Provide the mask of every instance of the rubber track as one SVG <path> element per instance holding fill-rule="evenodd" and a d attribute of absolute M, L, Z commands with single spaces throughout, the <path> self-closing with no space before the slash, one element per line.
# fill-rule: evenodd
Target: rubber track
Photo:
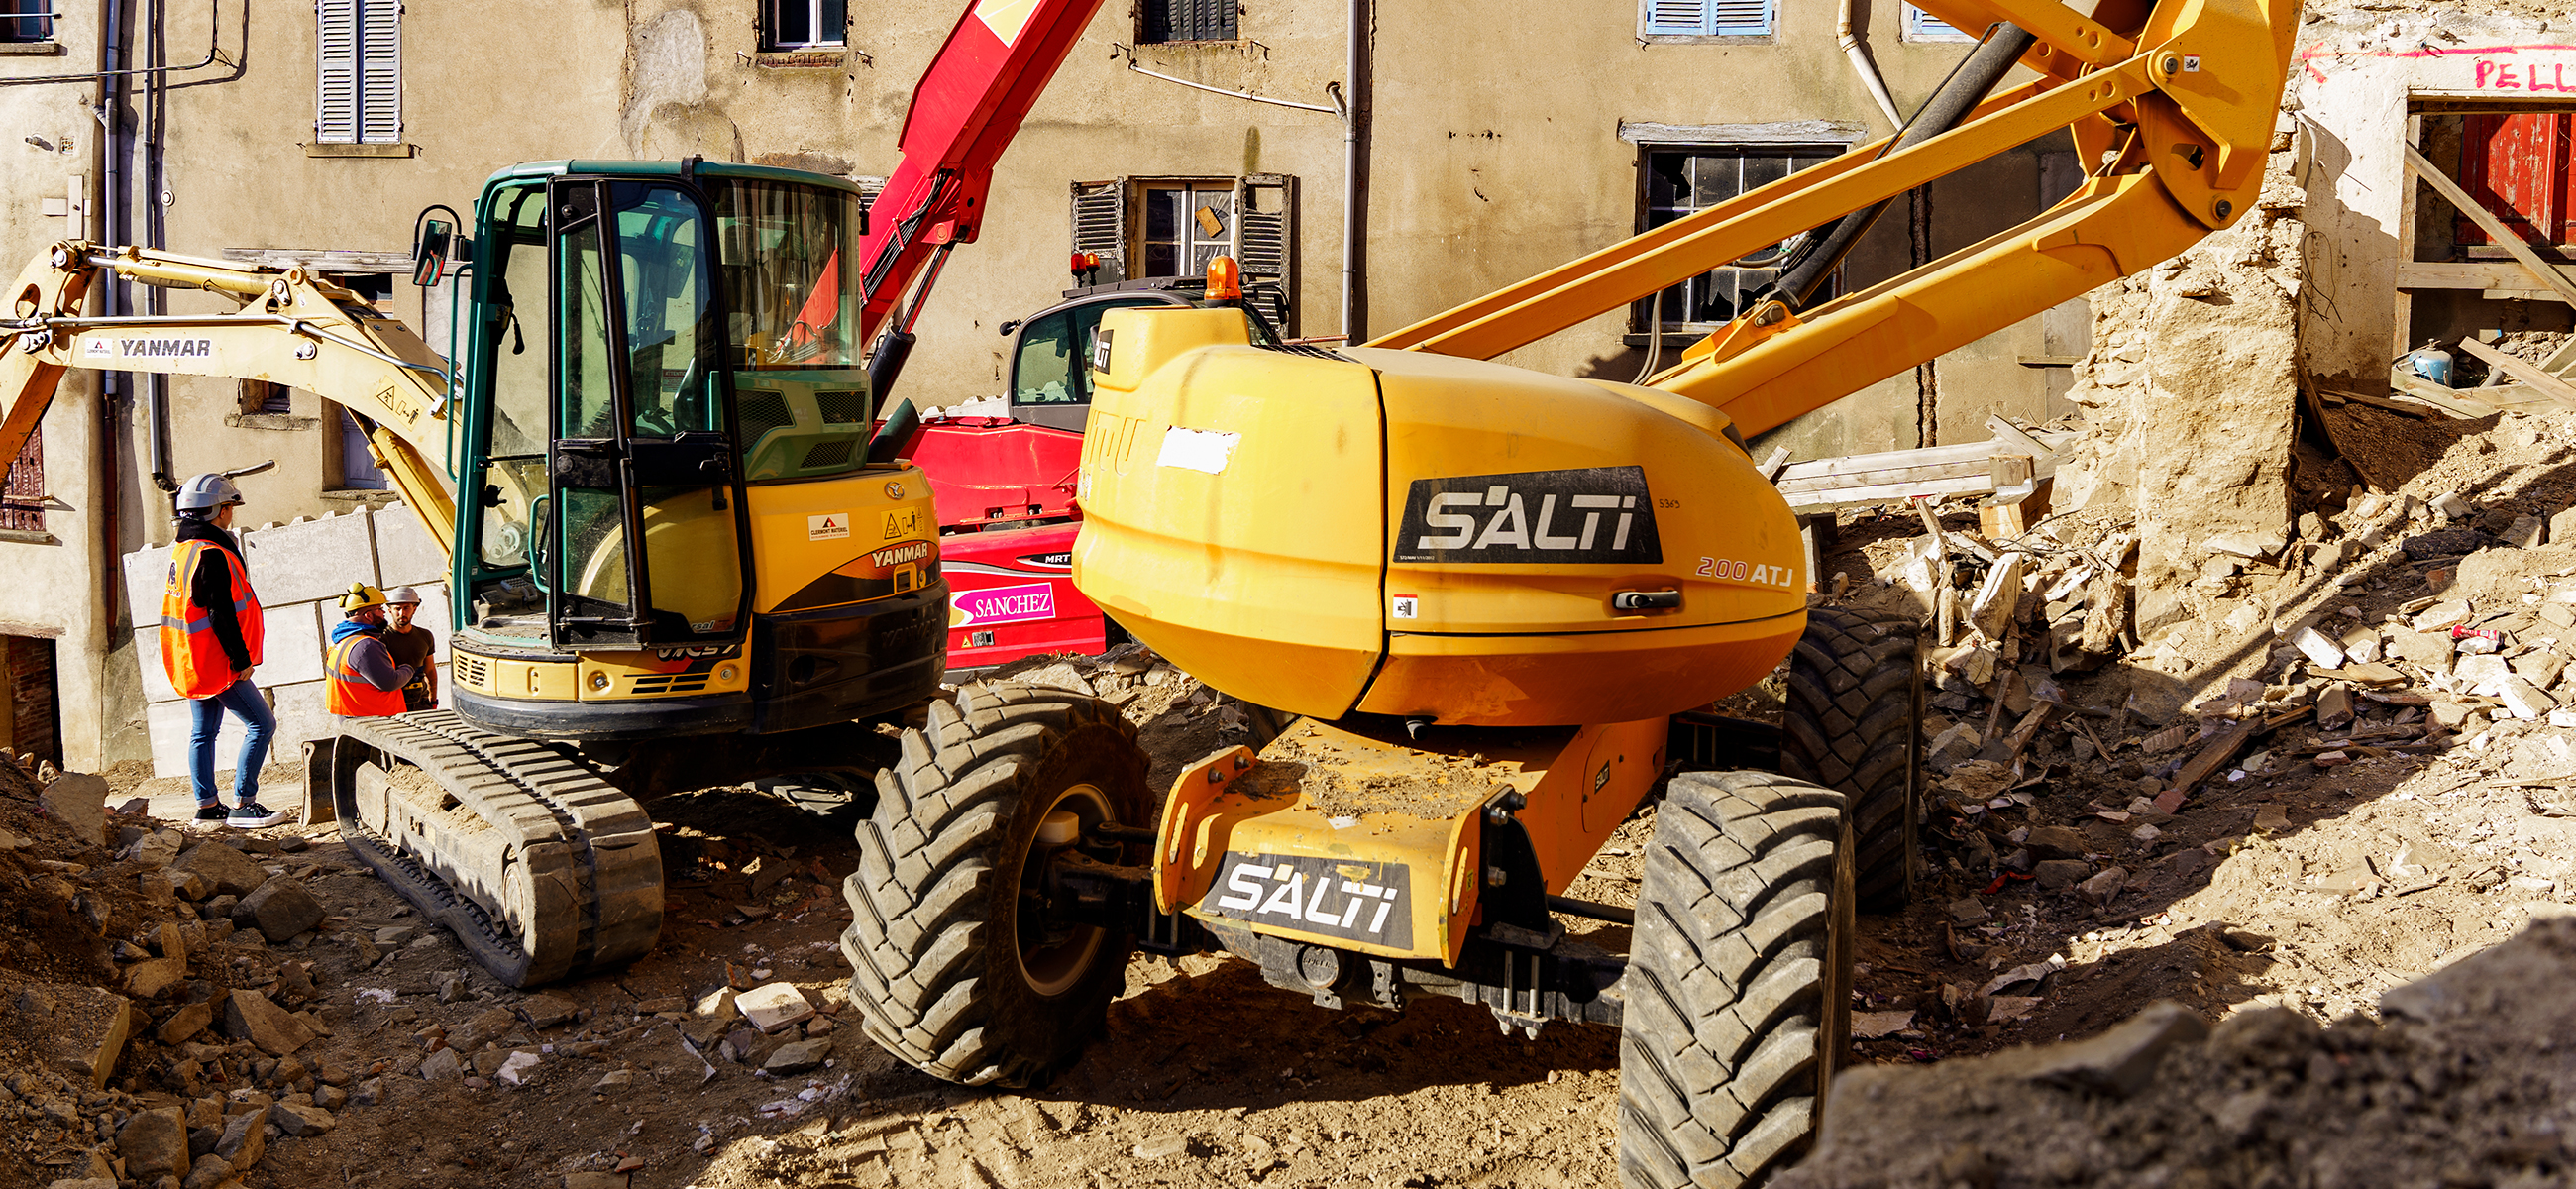
<path fill-rule="evenodd" d="M 548 743 L 483 731 L 449 711 L 426 711 L 388 718 L 341 720 L 342 736 L 422 771 L 487 825 L 510 838 L 507 853 L 524 866 L 534 918 L 517 931 L 494 916 L 494 909 L 465 895 L 359 818 L 353 789 L 335 788 L 340 828 L 351 849 L 425 916 L 449 929 L 487 970 L 509 986 L 537 985 L 620 966 L 651 950 L 661 924 L 663 873 L 652 823 L 639 804 L 603 780 L 592 767 Z M 501 886 L 500 873 L 490 873 L 486 886 Z"/>
<path fill-rule="evenodd" d="M 1844 796 L 1811 784 L 1756 771 L 1676 775 L 1658 814 L 1640 891 L 1634 948 L 1623 984 L 1627 1007 L 1622 1031 L 1619 1142 L 1622 1184 L 1632 1189 L 1710 1188 L 1753 1183 L 1803 1150 L 1812 1121 L 1816 1067 L 1831 1029 L 1829 942 Z"/>
<path fill-rule="evenodd" d="M 1921 690 L 1917 657 L 1917 626 L 1908 620 L 1868 618 L 1835 608 L 1811 608 L 1807 628 L 1793 652 L 1788 675 L 1780 764 L 1783 774 L 1845 792 L 1853 804 L 1858 906 L 1864 912 L 1892 912 L 1902 909 L 1912 896 L 1916 822 L 1920 814 Z"/>
<path fill-rule="evenodd" d="M 879 798 L 871 816 L 856 827 L 860 863 L 843 885 L 854 918 L 840 942 L 853 970 L 850 995 L 866 1035 L 903 1061 L 944 1080 L 971 1085 L 1029 1086 L 1043 1081 L 1063 1052 L 1037 1052 L 1014 1046 L 1009 1037 L 1043 1021 L 995 1021 L 996 990 L 979 985 L 998 958 L 987 947 L 1017 944 L 990 916 L 992 880 L 1016 877 L 995 870 L 1023 785 L 1021 774 L 1070 733 L 1088 727 L 1113 726 L 1132 750 L 1135 729 L 1105 703 L 1059 689 L 995 681 L 961 688 L 955 703 L 933 702 L 924 729 L 903 733 L 899 763 L 878 775 Z M 1081 1029 L 1085 1021 L 1061 1021 L 1062 1028 Z"/>

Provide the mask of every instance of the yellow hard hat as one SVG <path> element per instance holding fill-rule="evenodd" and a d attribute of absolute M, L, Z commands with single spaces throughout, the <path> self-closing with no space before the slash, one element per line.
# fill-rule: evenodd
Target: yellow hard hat
<path fill-rule="evenodd" d="M 356 582 L 339 598 L 339 607 L 345 617 L 372 607 L 385 606 L 386 598 L 382 591 L 363 582 Z"/>

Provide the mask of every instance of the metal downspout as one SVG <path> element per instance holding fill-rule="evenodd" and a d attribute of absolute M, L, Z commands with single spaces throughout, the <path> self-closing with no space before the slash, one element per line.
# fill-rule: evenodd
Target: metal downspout
<path fill-rule="evenodd" d="M 1841 0 L 1837 28 L 1838 43 L 1848 57 L 1854 69 L 1893 128 L 1901 128 L 1905 122 L 1894 103 L 1881 75 L 1868 56 L 1852 27 L 1853 0 Z"/>
<path fill-rule="evenodd" d="M 165 206 L 159 199 L 166 183 L 163 177 L 167 78 L 156 70 L 166 64 L 165 9 L 167 0 L 138 0 L 150 15 L 145 32 L 146 61 L 157 72 L 144 77 L 144 117 L 147 129 L 143 140 L 144 172 L 143 200 L 146 247 L 157 250 L 166 248 Z M 152 477 L 166 491 L 176 491 L 176 478 L 171 473 L 169 434 L 169 375 L 150 372 L 145 380 L 158 459 Z M 146 314 L 158 316 L 167 312 L 167 291 L 158 285 L 145 288 Z"/>
<path fill-rule="evenodd" d="M 1343 205 L 1342 331 L 1348 344 L 1364 341 L 1367 315 L 1365 210 L 1367 195 L 1362 117 L 1372 90 L 1366 81 L 1367 44 L 1370 34 L 1371 0 L 1351 0 L 1345 77 L 1348 93 L 1338 99 L 1345 109 L 1345 161 Z"/>

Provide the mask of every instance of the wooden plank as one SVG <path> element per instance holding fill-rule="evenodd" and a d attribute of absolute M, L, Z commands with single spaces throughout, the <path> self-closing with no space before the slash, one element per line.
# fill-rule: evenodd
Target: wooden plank
<path fill-rule="evenodd" d="M 2389 386 L 2402 396 L 2427 403 L 2459 417 L 2471 419 L 2493 416 L 2498 410 L 2471 397 L 2460 395 L 2460 390 L 2449 389 L 2415 376 L 2401 364 L 2391 368 Z"/>
<path fill-rule="evenodd" d="M 1980 495 L 1992 490 L 1990 481 L 1982 472 L 1969 478 L 1927 482 L 1892 483 L 1837 490 L 1824 490 L 1796 493 L 1783 492 L 1791 509 L 1801 513 L 1900 501 L 1921 497 L 1939 497 Z"/>
<path fill-rule="evenodd" d="M 411 252 L 399 252 L 337 249 L 288 249 L 224 248 L 221 256 L 226 261 L 281 267 L 302 267 L 329 274 L 394 274 L 406 276 L 412 274 L 414 261 Z"/>
<path fill-rule="evenodd" d="M 1787 446 L 1777 446 L 1766 459 L 1757 466 L 1758 472 L 1767 480 L 1776 478 L 1792 453 Z"/>
<path fill-rule="evenodd" d="M 2530 274 L 2524 266 L 2510 259 L 2442 262 L 2400 261 L 2397 271 L 2397 288 L 2410 290 L 2495 290 L 2532 288 Z"/>
<path fill-rule="evenodd" d="M 2464 190 L 2412 144 L 2404 144 L 2406 165 L 2460 212 L 2468 217 L 2539 279 L 2561 300 L 2576 307 L 2576 282 L 2542 259 L 2521 235 L 2509 229 L 2480 203 L 2468 196 Z M 2481 286 L 2488 289 L 2502 286 Z"/>
<path fill-rule="evenodd" d="M 1776 484 L 1783 493 L 1825 491 L 1912 481 L 1937 481 L 1968 477 L 1988 478 L 1991 474 L 1991 463 L 1986 458 L 1928 465 L 1855 472 L 1817 477 L 1783 477 Z"/>
<path fill-rule="evenodd" d="M 2488 346 L 2472 337 L 2462 340 L 2460 346 L 2469 353 L 2504 371 L 2541 394 L 2572 408 L 2576 408 L 2576 386 L 2548 373 L 2538 365 Z"/>
<path fill-rule="evenodd" d="M 1997 440 L 1807 460 L 1790 464 L 1780 472 L 1779 483 L 1787 484 L 1829 476 L 1839 476 L 1954 463 L 1972 463 L 1982 471 L 1988 459 L 1998 454 L 2032 453 L 2020 443 Z M 2049 431 L 2025 436 L 2028 442 L 2042 450 L 2051 452 L 2074 436 L 2069 432 Z"/>

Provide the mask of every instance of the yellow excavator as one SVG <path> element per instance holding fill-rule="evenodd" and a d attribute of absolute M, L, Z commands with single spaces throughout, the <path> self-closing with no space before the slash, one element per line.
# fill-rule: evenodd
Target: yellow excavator
<path fill-rule="evenodd" d="M 450 282 L 452 339 L 445 354 L 323 274 L 76 241 L 54 244 L 22 269 L 0 314 L 0 459 L 15 456 L 71 368 L 235 377 L 318 393 L 356 416 L 392 485 L 450 563 L 449 710 L 347 720 L 308 749 L 309 820 L 336 820 L 350 849 L 506 984 L 529 985 L 615 968 L 652 948 L 664 917 L 663 864 L 644 800 L 660 793 L 754 782 L 811 805 L 864 801 L 887 750 L 876 725 L 912 713 L 941 689 L 949 601 L 932 492 L 920 469 L 894 456 L 918 419 L 881 403 L 948 252 L 978 237 L 994 164 L 1096 10 L 1098 0 L 970 0 L 912 95 L 898 167 L 873 205 L 837 176 L 707 161 L 544 161 L 504 167 L 485 181 L 469 225 L 441 206 L 415 224 L 416 283 Z M 203 314 L 100 316 L 86 313 L 90 289 L 106 277 L 228 298 L 230 308 Z"/>
<path fill-rule="evenodd" d="M 1092 700 L 1024 684 L 971 685 L 907 736 L 859 838 L 845 949 L 866 1034 L 914 1066 L 961 1083 L 1039 1084 L 1099 1033 L 1129 952 L 1229 952 L 1318 1003 L 1397 1007 L 1421 992 L 1486 1004 L 1507 1032 L 1561 1019 L 1621 1028 L 1620 1170 L 1631 1187 L 1756 1183 L 1802 1151 L 1846 1039 L 1855 902 L 1901 903 L 1914 881 L 1921 692 L 1912 629 L 1809 607 L 1802 549 L 1788 504 L 1754 467 L 1743 438 L 2172 255 L 2243 215 L 2258 199 L 2298 11 L 2295 0 L 2100 0 L 2087 14 L 2054 0 L 1917 0 L 1932 16 L 1986 34 L 1955 74 L 1899 134 L 1356 348 L 1265 346 L 1239 307 L 1138 307 L 1105 313 L 1093 340 L 1074 577 L 1082 592 L 1171 662 L 1261 710 L 1266 741 L 1209 755 L 1154 791 L 1129 727 Z M 1819 302 L 1833 267 L 1892 198 L 2062 128 L 2089 172 L 2076 193 L 2035 219 L 1886 282 Z M 1644 384 L 1562 379 L 1483 360 L 1786 242 L 1778 283 Z M 1791 697 L 1776 771 L 1672 772 L 1676 715 L 1753 684 L 1787 658 Z M 1660 788 L 1654 836 L 1634 910 L 1563 895 L 1609 834 Z M 1625 957 L 1567 938 L 1568 915 L 1631 926 Z"/>
<path fill-rule="evenodd" d="M 527 985 L 618 965 L 651 948 L 663 915 L 660 851 L 639 795 L 784 775 L 865 783 L 871 717 L 896 713 L 934 694 L 944 673 L 945 601 L 930 488 L 914 466 L 870 457 L 872 409 L 859 351 L 856 255 L 865 218 L 855 186 L 823 175 L 699 162 L 559 162 L 513 165 L 485 183 L 470 238 L 424 219 L 421 279 L 456 276 L 462 346 L 455 365 L 357 294 L 316 273 L 77 242 L 58 243 L 21 271 L 0 321 L 0 444 L 15 448 L 71 367 L 259 379 L 325 395 L 357 417 L 394 488 L 451 562 L 450 710 L 353 720 L 309 748 L 309 805 L 372 867 L 506 983 Z M 88 290 L 103 277 L 220 295 L 235 307 L 215 313 L 101 317 L 83 313 Z"/>

